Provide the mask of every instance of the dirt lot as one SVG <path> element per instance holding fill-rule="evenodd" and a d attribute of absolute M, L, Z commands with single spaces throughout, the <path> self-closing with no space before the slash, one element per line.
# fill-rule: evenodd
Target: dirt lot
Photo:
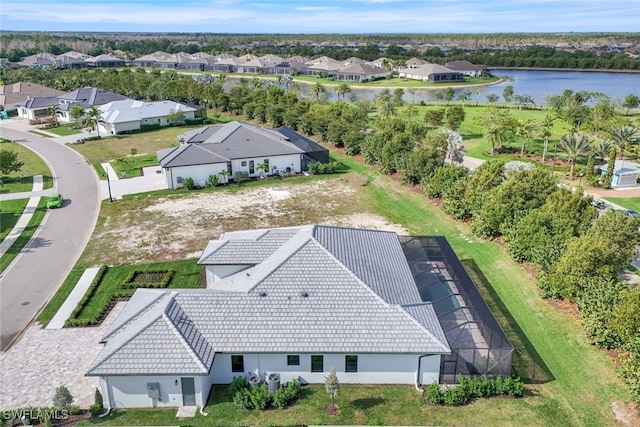
<path fill-rule="evenodd" d="M 366 184 L 350 174 L 306 183 L 297 183 L 293 180 L 277 182 L 260 187 L 233 191 L 202 192 L 186 195 L 119 201 L 111 205 L 104 205 L 93 236 L 81 260 L 82 264 L 93 265 L 104 263 L 112 264 L 135 263 L 180 259 L 199 256 L 209 240 L 218 238 L 223 232 L 245 229 L 301 225 L 313 223 L 389 230 L 407 233 L 399 226 L 390 224 L 383 218 L 373 213 L 368 204 L 366 193 L 361 187 Z"/>

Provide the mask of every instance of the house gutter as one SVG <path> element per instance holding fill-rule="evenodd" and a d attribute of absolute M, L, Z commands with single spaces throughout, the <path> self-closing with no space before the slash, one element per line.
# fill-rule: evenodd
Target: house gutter
<path fill-rule="evenodd" d="M 429 354 L 424 354 L 419 356 L 418 361 L 417 371 L 414 385 L 417 391 L 419 392 L 423 392 L 423 390 L 419 387 L 421 386 L 420 381 L 421 363 L 421 359 L 424 357 L 429 356 Z"/>

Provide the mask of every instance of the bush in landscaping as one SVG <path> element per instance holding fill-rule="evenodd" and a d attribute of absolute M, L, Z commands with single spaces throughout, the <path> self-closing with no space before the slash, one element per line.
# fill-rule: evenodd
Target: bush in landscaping
<path fill-rule="evenodd" d="M 62 410 L 66 410 L 73 401 L 73 397 L 67 387 L 62 385 L 57 387 L 53 398 L 53 405 L 55 409 Z"/>
<path fill-rule="evenodd" d="M 463 405 L 467 403 L 470 399 L 470 394 L 466 388 L 458 386 L 445 389 L 442 396 L 443 398 L 443 403 L 447 405 Z"/>
<path fill-rule="evenodd" d="M 230 395 L 235 396 L 237 392 L 247 388 L 247 381 L 246 377 L 242 376 L 237 376 L 239 377 L 233 377 L 233 379 L 229 386 L 228 390 Z"/>
<path fill-rule="evenodd" d="M 426 389 L 425 395 L 425 399 L 428 404 L 434 405 L 438 405 L 442 403 L 442 391 L 440 387 L 437 383 L 433 383 L 428 385 Z"/>
<path fill-rule="evenodd" d="M 102 406 L 97 404 L 98 403 L 95 403 L 90 406 L 89 411 L 91 414 L 94 417 L 98 415 L 103 411 L 103 407 Z"/>
<path fill-rule="evenodd" d="M 337 162 L 322 163 L 318 162 L 309 163 L 308 168 L 309 172 L 313 175 L 328 174 L 332 174 L 338 171 L 339 165 Z"/>
<path fill-rule="evenodd" d="M 237 408 L 246 410 L 250 410 L 254 409 L 254 407 L 251 398 L 251 391 L 247 388 L 243 388 L 235 393 L 233 397 L 233 402 Z"/>
<path fill-rule="evenodd" d="M 277 408 L 283 408 L 285 407 L 298 398 L 301 390 L 300 382 L 293 380 L 295 381 L 290 381 L 283 387 L 277 389 L 273 396 L 273 400 L 272 405 Z"/>
<path fill-rule="evenodd" d="M 253 388 L 250 392 L 250 399 L 254 409 L 263 410 L 267 408 L 271 402 L 272 399 L 267 386 L 264 382 L 259 386 Z"/>
<path fill-rule="evenodd" d="M 194 182 L 193 178 L 189 177 L 188 177 L 183 180 L 183 184 L 184 188 L 189 189 L 187 190 L 192 190 L 196 188 L 195 182 Z"/>
<path fill-rule="evenodd" d="M 69 323 L 71 321 L 77 318 L 91 298 L 92 298 L 98 286 L 102 280 L 107 270 L 107 266 L 103 264 L 99 269 L 97 273 L 89 287 L 83 296 L 74 309 L 69 318 L 65 323 L 65 326 L 78 326 Z"/>
<path fill-rule="evenodd" d="M 456 387 L 445 388 L 435 383 L 430 384 L 425 391 L 424 397 L 427 404 L 436 405 L 440 404 L 451 405 L 463 405 L 473 398 L 478 398 L 498 396 L 506 396 L 521 397 L 523 393 L 523 381 L 519 378 L 497 376 L 496 378 L 478 377 L 465 377 L 461 375 L 458 379 L 459 383 Z"/>
<path fill-rule="evenodd" d="M 144 132 L 147 131 L 156 130 L 161 128 L 161 125 L 157 123 L 153 124 L 142 124 L 140 127 L 140 131 Z"/>
<path fill-rule="evenodd" d="M 129 273 L 123 282 L 121 286 L 122 289 L 150 288 L 167 288 L 169 285 L 175 274 L 175 270 L 149 271 L 140 271 L 136 270 Z M 162 278 L 159 282 L 149 282 L 135 281 L 136 275 L 143 274 L 145 273 L 165 273 Z"/>
<path fill-rule="evenodd" d="M 69 415 L 76 415 L 80 414 L 81 411 L 79 406 L 77 405 L 70 405 L 67 410 Z"/>
<path fill-rule="evenodd" d="M 98 405 L 99 404 L 102 408 L 103 404 L 103 397 L 99 389 L 97 388 L 95 389 L 94 398 L 94 404 Z"/>

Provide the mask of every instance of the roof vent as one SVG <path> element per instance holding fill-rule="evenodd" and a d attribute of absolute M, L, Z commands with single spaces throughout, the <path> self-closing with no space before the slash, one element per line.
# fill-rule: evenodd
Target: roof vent
<path fill-rule="evenodd" d="M 267 295 L 267 293 L 265 292 L 259 292 L 259 296 L 262 297 L 266 297 Z"/>
<path fill-rule="evenodd" d="M 309 296 L 308 292 L 301 292 L 301 297 L 306 298 Z"/>

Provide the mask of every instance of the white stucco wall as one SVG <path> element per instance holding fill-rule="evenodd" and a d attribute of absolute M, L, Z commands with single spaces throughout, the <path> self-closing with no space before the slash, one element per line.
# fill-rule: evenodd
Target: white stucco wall
<path fill-rule="evenodd" d="M 162 169 L 168 188 L 181 188 L 183 185 L 177 182 L 178 177 L 186 178 L 189 177 L 193 178 L 196 185 L 204 186 L 206 183 L 210 174 L 218 175 L 227 168 L 226 163 L 218 163 L 214 164 L 185 166 Z M 301 155 L 297 154 L 283 156 L 269 157 L 270 175 L 275 171 L 285 172 L 287 167 L 292 168 L 297 173 L 301 172 Z M 257 167 L 258 164 L 262 163 L 266 158 L 255 158 L 232 160 L 232 175 L 227 178 L 232 182 L 236 171 L 245 172 L 251 177 L 255 177 L 260 176 L 261 172 Z M 254 174 L 249 174 L 249 161 L 254 160 Z M 246 162 L 246 166 L 242 166 L 242 161 Z"/>
<path fill-rule="evenodd" d="M 210 288 L 210 284 L 217 282 L 223 278 L 236 273 L 245 269 L 251 267 L 251 265 L 207 265 L 205 269 L 207 288 Z"/>
<path fill-rule="evenodd" d="M 208 383 L 201 376 L 179 375 L 168 375 L 166 376 L 128 376 L 104 377 L 100 378 L 100 385 L 104 403 L 104 407 L 121 408 L 154 407 L 178 407 L 183 405 L 181 378 L 186 377 L 194 378 L 196 401 L 196 406 L 202 406 L 207 396 L 209 389 L 203 390 Z M 160 399 L 156 401 L 148 396 L 147 383 L 159 383 L 160 393 Z"/>
<path fill-rule="evenodd" d="M 419 354 L 358 354 L 358 372 L 352 373 L 345 372 L 345 354 L 330 354 L 323 354 L 324 360 L 324 372 L 311 372 L 311 354 L 299 354 L 300 366 L 287 366 L 287 354 L 244 354 L 244 373 L 231 372 L 231 354 L 216 354 L 210 375 L 212 384 L 229 384 L 235 376 L 247 375 L 251 372 L 258 373 L 263 380 L 268 373 L 280 373 L 282 383 L 297 378 L 302 384 L 311 383 L 323 383 L 331 367 L 335 367 L 340 381 L 346 384 L 414 384 L 417 376 Z M 421 384 L 428 384 L 439 381 L 440 355 L 430 355 L 422 358 L 420 365 L 420 378 Z"/>

